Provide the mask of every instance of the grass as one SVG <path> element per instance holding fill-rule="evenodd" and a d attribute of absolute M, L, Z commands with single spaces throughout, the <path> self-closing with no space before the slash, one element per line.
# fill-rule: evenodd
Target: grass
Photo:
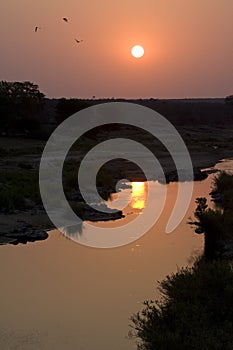
<path fill-rule="evenodd" d="M 25 172 L 20 172 L 21 170 L 9 172 L 10 171 L 4 171 L 0 173 L 0 210 L 10 211 L 19 210 L 25 210 L 41 203 L 39 184 L 38 172 L 32 171 L 32 167 L 30 163 L 20 162 L 16 165 Z M 64 176 L 63 181 L 65 193 L 76 191 L 79 193 L 78 182 L 78 167 L 77 162 L 73 159 L 66 162 L 63 174 Z M 103 188 L 102 193 L 103 198 L 107 200 L 112 192 L 112 177 L 104 170 L 99 172 L 97 179 L 97 187 Z M 77 203 L 74 208 L 77 212 L 82 211 L 83 207 L 82 203 Z"/>
<path fill-rule="evenodd" d="M 33 146 L 32 144 L 32 146 L 17 148 L 18 147 L 14 148 L 10 147 L 11 148 L 5 147 L 0 147 L 0 157 L 4 158 L 5 157 L 13 157 L 24 156 L 28 154 L 33 155 L 41 155 L 43 150 L 43 146 Z"/>
<path fill-rule="evenodd" d="M 15 173 L 2 172 L 0 175 L 0 209 L 4 209 L 8 211 L 19 209 L 20 210 L 29 208 L 37 204 L 41 204 L 41 200 L 39 188 L 38 175 L 37 173 Z"/>
<path fill-rule="evenodd" d="M 63 178 L 64 190 L 66 193 L 73 190 L 78 191 L 79 191 L 78 182 L 78 174 L 79 166 L 78 162 L 74 159 L 70 159 L 65 162 L 63 170 Z M 112 176 L 106 169 L 102 168 L 101 168 L 98 173 L 96 179 L 96 184 L 97 188 L 100 188 L 104 190 L 102 194 L 103 198 L 107 200 L 114 189 Z M 107 192 L 107 197 L 106 195 Z"/>

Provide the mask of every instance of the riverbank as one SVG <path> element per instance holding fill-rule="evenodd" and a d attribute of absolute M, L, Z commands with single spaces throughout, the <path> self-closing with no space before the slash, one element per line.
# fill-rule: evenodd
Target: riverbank
<path fill-rule="evenodd" d="M 233 237 L 232 233 L 233 215 L 233 160 L 230 163 L 232 171 L 222 171 L 219 175 L 215 177 L 212 185 L 212 189 L 210 193 L 212 200 L 215 204 L 215 208 L 209 208 L 207 204 L 207 199 L 204 197 L 196 199 L 197 207 L 195 213 L 194 213 L 196 220 L 193 224 L 197 226 L 196 233 L 204 233 L 204 239 L 205 243 L 204 248 L 204 256 L 209 260 L 223 259 L 232 260 L 233 258 Z"/>
<path fill-rule="evenodd" d="M 18 242 L 30 240 L 30 231 L 35 241 L 37 236 L 46 238 L 45 232 L 54 228 L 46 214 L 40 201 L 39 190 L 37 180 L 40 158 L 46 141 L 15 138 L 0 137 L 0 151 L 1 155 L 0 164 L 1 203 L 0 212 L 0 233 L 2 243 L 3 237 L 14 238 L 18 235 Z M 207 168 L 212 167 L 223 158 L 233 157 L 232 136 L 232 131 L 228 128 L 218 128 L 214 127 L 210 130 L 209 128 L 203 127 L 198 131 L 185 127 L 179 130 L 186 143 L 190 153 L 194 167 L 194 180 L 203 180 L 208 176 L 208 172 L 201 171 L 202 168 Z M 126 178 L 130 181 L 134 181 L 145 180 L 144 176 L 140 170 L 132 163 L 118 159 L 110 162 L 103 168 L 102 178 L 100 182 L 100 192 L 105 199 L 113 192 L 115 184 L 119 179 Z M 121 130 L 121 137 L 133 137 L 139 140 L 147 146 L 155 153 L 163 168 L 167 182 L 177 181 L 177 175 L 170 157 L 158 143 L 151 139 L 148 135 L 137 133 L 133 130 L 128 129 L 126 130 Z M 97 143 L 105 139 L 110 133 L 103 129 L 95 140 L 86 138 L 79 144 L 75 144 L 69 155 L 69 164 L 75 162 L 77 166 L 68 169 L 69 174 L 73 172 L 75 176 L 78 165 L 81 161 L 84 154 Z M 82 213 L 84 220 L 92 221 L 113 220 L 118 219 L 122 217 L 122 213 L 118 212 L 115 216 L 110 217 L 102 213 L 90 211 L 80 198 L 80 194 L 76 190 L 71 203 L 76 209 L 78 214 Z M 68 199 L 72 192 L 73 178 L 67 192 Z M 5 188 L 10 195 L 4 199 L 3 195 Z M 6 207 L 9 196 L 13 197 Z M 14 187 L 12 184 L 12 178 L 14 178 Z M 7 178 L 11 178 L 10 183 Z M 26 227 L 31 229 L 27 231 Z M 16 239 L 13 243 L 17 243 Z"/>

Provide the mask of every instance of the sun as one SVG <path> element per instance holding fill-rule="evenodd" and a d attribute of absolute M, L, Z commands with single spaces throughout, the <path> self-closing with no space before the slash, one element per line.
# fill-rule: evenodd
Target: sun
<path fill-rule="evenodd" d="M 131 50 L 131 52 L 132 56 L 136 58 L 140 58 L 143 57 L 144 53 L 144 49 L 143 47 L 139 45 L 135 45 Z"/>

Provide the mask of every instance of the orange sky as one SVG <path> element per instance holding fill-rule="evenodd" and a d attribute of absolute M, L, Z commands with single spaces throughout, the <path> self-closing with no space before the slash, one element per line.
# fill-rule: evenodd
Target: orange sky
<path fill-rule="evenodd" d="M 1 65 L 0 80 L 19 81 L 29 80 L 38 84 L 41 90 L 49 97 L 116 97 L 154 97 L 163 98 L 198 97 L 221 97 L 233 93 L 233 0 L 121 0 L 115 1 L 107 0 L 93 1 L 79 0 L 43 0 L 39 1 L 23 0 L 8 0 L 1 3 L 0 20 Z M 141 59 L 134 59 L 129 52 L 134 44 L 141 44 L 145 50 L 145 56 Z M 73 38 L 81 38 L 85 41 L 78 45 Z M 40 26 L 43 28 L 35 34 L 34 26 Z M 62 17 L 68 17 L 69 23 L 62 22 Z"/>

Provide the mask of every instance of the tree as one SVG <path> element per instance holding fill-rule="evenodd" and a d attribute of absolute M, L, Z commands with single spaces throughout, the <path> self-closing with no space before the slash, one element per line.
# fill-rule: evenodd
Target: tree
<path fill-rule="evenodd" d="M 195 217 L 199 219 L 200 219 L 200 218 L 208 207 L 207 203 L 207 199 L 204 197 L 200 197 L 195 200 L 195 201 L 197 205 L 197 207 L 195 213 Z"/>
<path fill-rule="evenodd" d="M 227 107 L 230 114 L 231 118 L 233 118 L 233 95 L 230 95 L 225 98 L 225 103 Z"/>
<path fill-rule="evenodd" d="M 58 102 L 57 104 L 56 117 L 58 123 L 60 123 L 73 114 L 85 108 L 89 107 L 89 104 L 84 100 L 72 98 L 71 99 L 61 98 Z"/>
<path fill-rule="evenodd" d="M 226 96 L 225 101 L 227 103 L 233 105 L 233 95 L 228 95 L 230 96 Z"/>
<path fill-rule="evenodd" d="M 40 92 L 38 86 L 28 81 L 22 82 L 14 82 L 0 81 L 0 114 L 1 116 L 0 125 L 7 133 L 11 130 L 22 130 L 26 129 L 30 131 L 31 130 L 37 128 L 39 123 L 38 116 L 39 112 L 43 109 L 45 101 L 45 97 L 43 93 Z"/>
<path fill-rule="evenodd" d="M 195 231 L 198 233 L 204 233 L 205 249 L 205 257 L 209 259 L 214 259 L 219 258 L 224 251 L 220 250 L 221 245 L 229 243 L 233 245 L 232 225 L 233 227 L 233 176 L 222 170 L 214 179 L 213 185 L 211 193 L 212 196 L 217 205 L 215 209 L 208 208 L 207 202 L 206 198 L 201 197 L 196 199 L 197 206 L 194 214 L 196 221 L 192 221 L 191 223 L 198 227 Z"/>

